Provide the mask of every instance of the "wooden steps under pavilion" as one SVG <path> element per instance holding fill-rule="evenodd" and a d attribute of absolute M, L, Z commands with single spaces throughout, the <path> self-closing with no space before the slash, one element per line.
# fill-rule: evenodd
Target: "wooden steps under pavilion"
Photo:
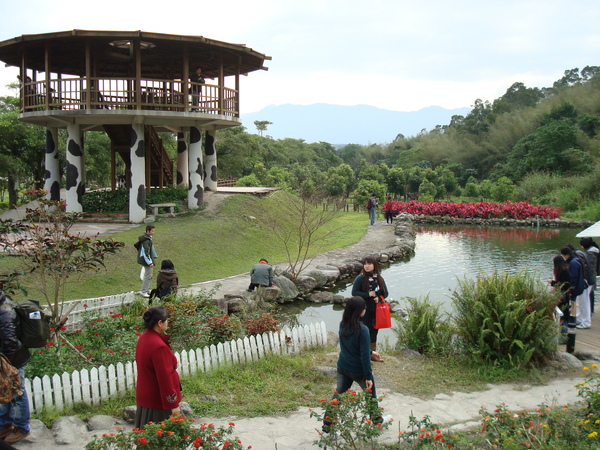
<path fill-rule="evenodd" d="M 153 187 L 163 187 L 174 184 L 174 165 L 167 152 L 158 134 L 155 130 L 153 126 L 145 125 L 144 139 L 146 150 L 146 189 L 149 190 Z M 104 125 L 103 127 L 111 141 L 111 156 L 112 186 L 114 190 L 117 184 L 116 167 L 116 155 L 118 154 L 125 164 L 125 184 L 127 188 L 131 185 L 131 160 L 130 156 L 131 146 L 131 135 L 132 127 L 128 124 L 121 125 Z"/>

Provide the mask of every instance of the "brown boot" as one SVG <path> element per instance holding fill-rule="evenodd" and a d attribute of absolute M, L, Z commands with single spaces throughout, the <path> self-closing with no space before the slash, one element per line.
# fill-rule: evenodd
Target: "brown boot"
<path fill-rule="evenodd" d="M 11 443 L 15 443 L 21 440 L 26 437 L 31 433 L 29 432 L 25 433 L 19 428 L 15 431 L 14 431 L 5 438 L 5 442 Z"/>
<path fill-rule="evenodd" d="M 5 429 L 0 430 L 0 439 L 2 439 L 11 434 L 14 429 L 14 425 L 10 425 L 4 428 Z"/>

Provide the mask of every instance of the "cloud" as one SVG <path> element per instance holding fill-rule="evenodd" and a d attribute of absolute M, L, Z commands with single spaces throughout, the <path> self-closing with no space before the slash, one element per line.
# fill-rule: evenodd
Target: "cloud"
<path fill-rule="evenodd" d="M 75 29 L 141 30 L 177 34 L 193 34 L 233 43 L 242 43 L 274 58 L 267 62 L 268 72 L 252 73 L 241 79 L 241 108 L 244 113 L 256 111 L 269 104 L 287 104 L 333 103 L 345 105 L 366 104 L 388 109 L 413 110 L 432 105 L 454 108 L 472 105 L 476 98 L 491 100 L 503 94 L 517 80 L 531 87 L 551 86 L 568 69 L 600 64 L 600 4 L 590 0 L 521 1 L 485 2 L 478 0 L 432 0 L 424 2 L 401 0 L 255 0 L 230 0 L 226 2 L 180 2 L 172 6 L 158 0 L 149 0 L 144 3 L 104 0 L 101 9 L 95 4 L 70 0 L 47 2 L 31 0 L 26 3 L 6 2 L 4 17 L 9 17 L 0 33 L 0 40 L 26 34 Z M 16 79 L 16 72 L 0 67 L 0 84 Z"/>

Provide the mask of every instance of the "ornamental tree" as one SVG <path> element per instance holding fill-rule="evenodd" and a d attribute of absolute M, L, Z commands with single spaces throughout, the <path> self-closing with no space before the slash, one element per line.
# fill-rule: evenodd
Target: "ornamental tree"
<path fill-rule="evenodd" d="M 0 247 L 9 255 L 19 257 L 22 264 L 22 273 L 28 273 L 35 276 L 40 291 L 50 311 L 51 325 L 56 331 L 56 338 L 61 327 L 66 323 L 69 314 L 77 303 L 73 303 L 69 309 L 65 309 L 64 300 L 65 287 L 67 283 L 76 281 L 81 274 L 91 271 L 98 271 L 105 267 L 105 260 L 108 255 L 117 253 L 125 244 L 111 239 L 102 240 L 85 236 L 81 233 L 71 234 L 71 228 L 82 216 L 78 213 L 66 213 L 61 210 L 61 203 L 39 199 L 40 207 L 26 210 L 25 220 L 0 220 Z M 0 277 L 0 289 L 10 292 L 16 291 L 17 271 Z"/>

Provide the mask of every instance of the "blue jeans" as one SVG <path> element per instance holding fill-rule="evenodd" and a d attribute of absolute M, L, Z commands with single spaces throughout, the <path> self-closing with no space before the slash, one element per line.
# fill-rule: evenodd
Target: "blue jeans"
<path fill-rule="evenodd" d="M 24 394 L 20 397 L 14 397 L 12 401 L 7 404 L 0 404 L 0 429 L 4 429 L 12 424 L 19 428 L 23 433 L 30 433 L 30 426 L 29 422 L 30 418 L 30 411 L 28 397 L 25 388 L 24 367 L 18 369 L 21 377 L 21 388 Z"/>
<path fill-rule="evenodd" d="M 370 224 L 373 225 L 374 225 L 376 212 L 375 208 L 372 207 L 369 211 L 370 217 Z"/>

